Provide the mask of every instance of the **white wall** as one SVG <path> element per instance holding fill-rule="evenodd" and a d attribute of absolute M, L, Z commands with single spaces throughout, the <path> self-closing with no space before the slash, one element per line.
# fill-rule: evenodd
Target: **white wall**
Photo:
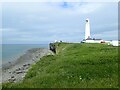
<path fill-rule="evenodd" d="M 101 40 L 86 40 L 85 43 L 101 43 Z"/>

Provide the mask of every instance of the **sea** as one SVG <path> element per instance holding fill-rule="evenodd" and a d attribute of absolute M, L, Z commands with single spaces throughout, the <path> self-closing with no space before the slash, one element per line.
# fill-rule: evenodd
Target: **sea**
<path fill-rule="evenodd" d="M 2 50 L 0 50 L 0 60 L 2 60 L 2 64 L 15 60 L 22 55 L 28 50 L 34 48 L 48 48 L 48 44 L 2 44 Z"/>

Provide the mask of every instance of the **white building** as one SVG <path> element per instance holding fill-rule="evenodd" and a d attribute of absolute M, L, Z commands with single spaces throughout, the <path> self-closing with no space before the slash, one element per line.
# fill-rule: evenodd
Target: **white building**
<path fill-rule="evenodd" d="M 117 46 L 119 46 L 119 41 L 117 40 L 113 40 L 109 42 L 108 41 L 108 45 Z"/>

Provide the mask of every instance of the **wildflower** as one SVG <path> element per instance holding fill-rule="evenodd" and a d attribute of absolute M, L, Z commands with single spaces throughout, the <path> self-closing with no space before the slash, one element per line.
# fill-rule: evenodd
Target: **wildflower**
<path fill-rule="evenodd" d="M 82 79 L 80 76 L 80 81 Z"/>
<path fill-rule="evenodd" d="M 79 79 L 82 80 L 82 78 L 83 77 L 79 76 Z"/>

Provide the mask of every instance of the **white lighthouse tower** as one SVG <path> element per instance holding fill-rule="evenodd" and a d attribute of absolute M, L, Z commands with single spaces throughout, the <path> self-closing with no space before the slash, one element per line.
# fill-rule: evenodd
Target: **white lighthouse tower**
<path fill-rule="evenodd" d="M 101 39 L 97 39 L 93 38 L 93 40 L 90 35 L 90 22 L 88 18 L 86 19 L 85 30 L 85 39 L 82 39 L 84 40 L 80 42 L 85 43 L 103 43 L 105 42 Z"/>
<path fill-rule="evenodd" d="M 86 23 L 85 30 L 85 40 L 88 39 L 90 39 L 90 23 L 89 19 L 86 19 Z"/>

